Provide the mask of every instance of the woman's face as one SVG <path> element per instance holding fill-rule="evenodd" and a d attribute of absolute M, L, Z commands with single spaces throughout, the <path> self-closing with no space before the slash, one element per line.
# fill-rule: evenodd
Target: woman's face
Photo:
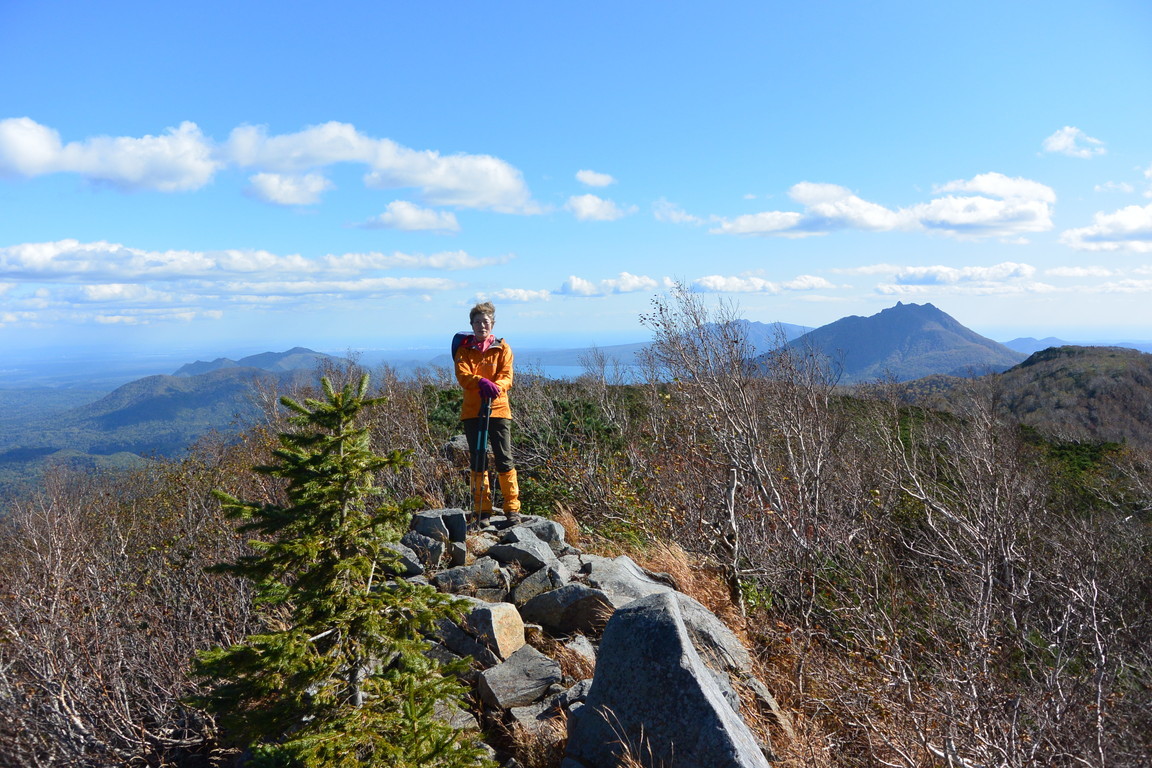
<path fill-rule="evenodd" d="M 481 313 L 477 313 L 471 321 L 471 326 L 477 339 L 483 339 L 490 335 L 494 326 L 494 321 L 491 316 Z"/>

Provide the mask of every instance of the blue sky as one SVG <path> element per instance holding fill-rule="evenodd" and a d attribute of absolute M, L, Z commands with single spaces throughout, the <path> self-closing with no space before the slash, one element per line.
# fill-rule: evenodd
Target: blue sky
<path fill-rule="evenodd" d="M 125 353 L 181 349 L 238 352 L 302 345 L 327 350 L 435 345 L 466 324 L 467 309 L 480 297 L 497 303 L 497 332 L 524 346 L 606 345 L 648 337 L 637 318 L 671 282 L 679 280 L 711 301 L 732 301 L 748 319 L 819 326 L 847 315 L 871 315 L 899 301 L 933 304 L 995 340 L 1054 335 L 1073 340 L 1152 339 L 1152 4 L 1141 1 L 1045 2 L 487 2 L 43 2 L 0 0 L 0 344 L 12 350 L 84 343 Z"/>

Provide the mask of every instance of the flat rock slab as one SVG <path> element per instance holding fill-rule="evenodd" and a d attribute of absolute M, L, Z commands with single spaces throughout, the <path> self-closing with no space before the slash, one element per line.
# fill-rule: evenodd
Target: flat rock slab
<path fill-rule="evenodd" d="M 559 664 L 530 645 L 525 645 L 502 663 L 481 673 L 478 682 L 478 689 L 481 699 L 491 705 L 506 709 L 531 705 L 541 700 L 553 685 L 561 682 L 562 676 Z"/>

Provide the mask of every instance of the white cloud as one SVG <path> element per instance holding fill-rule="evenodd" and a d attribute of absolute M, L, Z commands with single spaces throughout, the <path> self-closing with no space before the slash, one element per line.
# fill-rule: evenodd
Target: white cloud
<path fill-rule="evenodd" d="M 784 283 L 782 287 L 786 290 L 793 291 L 804 291 L 822 289 L 831 289 L 835 287 L 833 284 L 824 278 L 811 275 L 800 275 L 793 279 Z"/>
<path fill-rule="evenodd" d="M 449 251 L 430 254 L 386 253 L 375 252 L 363 253 L 329 254 L 317 259 L 304 258 L 298 254 L 280 255 L 258 250 L 190 251 L 148 251 L 106 242 L 81 243 L 75 240 L 49 242 L 0 247 L 0 271 L 11 280 L 36 283 L 55 282 L 69 283 L 103 281 L 110 283 L 169 282 L 190 280 L 209 281 L 233 277 L 266 275 L 270 279 L 332 277 L 361 274 L 398 268 L 448 270 L 470 269 L 507 262 L 511 256 L 478 259 L 463 251 Z"/>
<path fill-rule="evenodd" d="M 527 214 L 539 212 L 539 207 L 533 202 L 520 171 L 501 159 L 486 155 L 469 155 L 461 154 L 445 157 L 432 150 L 418 151 L 408 149 L 387 140 L 380 140 L 380 150 L 372 164 L 374 170 L 365 176 L 365 182 L 369 187 L 383 188 L 412 187 L 420 189 L 425 199 L 432 204 Z"/>
<path fill-rule="evenodd" d="M 863 275 L 895 273 L 901 269 L 899 266 L 885 263 L 876 264 L 850 268 L 834 268 L 829 271 L 838 274 L 846 274 L 850 275 L 855 274 Z"/>
<path fill-rule="evenodd" d="M 211 252 L 176 251 L 147 251 L 107 242 L 81 243 L 75 240 L 68 239 L 54 242 L 24 244 L 0 247 L 0 268 L 9 278 L 40 281 L 66 281 L 105 279 L 115 282 L 137 279 L 167 280 L 192 277 L 210 277 L 215 275 L 264 271 L 289 272 L 307 272 L 315 269 L 314 263 L 298 255 L 278 256 L 265 251 L 249 251 L 231 250 Z"/>
<path fill-rule="evenodd" d="M 211 143 L 205 138 L 196 124 L 187 121 L 159 136 L 127 137 L 93 137 L 80 142 L 62 143 L 58 132 L 26 117 L 0 120 L 0 174 L 29 177 L 62 172 L 77 173 L 92 181 L 108 183 L 125 190 L 153 190 L 165 192 L 191 191 L 205 186 L 221 166 Z"/>
<path fill-rule="evenodd" d="M 606 187 L 617 182 L 611 175 L 589 170 L 581 170 L 576 173 L 576 179 L 583 184 L 594 187 Z"/>
<path fill-rule="evenodd" d="M 864 200 L 840 185 L 800 182 L 790 189 L 789 195 L 804 207 L 804 212 L 769 211 L 720 220 L 710 231 L 717 234 L 772 235 L 795 238 L 826 234 L 841 229 L 864 231 L 929 230 L 959 238 L 991 237 L 1016 238 L 1027 232 L 1043 231 L 1051 228 L 1051 207 L 1055 200 L 1055 193 L 1044 184 L 1021 178 L 1011 178 L 999 173 L 985 173 L 968 180 L 953 181 L 936 187 L 936 193 L 974 193 L 965 195 L 946 194 L 931 201 L 895 210 Z"/>
<path fill-rule="evenodd" d="M 1090 289 L 1096 293 L 1130 294 L 1143 293 L 1152 293 L 1152 280 L 1141 280 L 1127 279 L 1109 283 L 1105 283 Z"/>
<path fill-rule="evenodd" d="M 1001 281 L 1031 278 L 1035 273 L 1035 268 L 1030 265 L 1011 262 L 1006 262 L 989 267 L 968 266 L 959 268 L 946 266 L 903 267 L 895 276 L 897 282 L 904 285 L 946 285 L 959 283 Z"/>
<path fill-rule="evenodd" d="M 512 289 L 502 289 L 490 295 L 482 295 L 477 298 L 480 300 L 491 300 L 508 302 L 513 303 L 526 303 L 538 301 L 549 301 L 553 293 L 548 290 Z"/>
<path fill-rule="evenodd" d="M 1103 142 L 1087 135 L 1077 127 L 1065 126 L 1046 138 L 1043 143 L 1043 148 L 1045 152 L 1061 154 L 1071 157 L 1081 158 L 1085 159 L 1106 153 Z"/>
<path fill-rule="evenodd" d="M 460 228 L 455 215 L 448 211 L 440 211 L 424 208 L 407 201 L 398 200 L 389 204 L 385 212 L 369 220 L 365 226 L 388 228 L 406 231 L 458 232 Z"/>
<path fill-rule="evenodd" d="M 288 205 L 313 204 L 328 187 L 316 171 L 339 162 L 366 165 L 365 185 L 377 188 L 415 188 L 430 204 L 494 210 L 506 213 L 539 213 L 520 171 L 503 160 L 489 155 L 459 154 L 445 156 L 434 150 L 412 150 L 391 140 L 367 136 L 349 124 L 332 121 L 293 133 L 270 136 L 262 125 L 236 127 L 221 147 L 205 138 L 195 123 L 185 122 L 159 136 L 127 137 L 95 137 L 64 145 L 56 131 L 25 117 L 0 120 L 0 175 L 34 176 L 68 171 L 127 190 L 189 191 L 204 187 L 227 164 L 259 171 L 252 179 L 252 192 L 271 202 Z"/>
<path fill-rule="evenodd" d="M 158 292 L 139 284 L 109 283 L 81 286 L 72 299 L 87 302 L 121 302 L 164 301 L 171 300 L 171 294 Z"/>
<path fill-rule="evenodd" d="M 800 226 L 804 218 L 802 214 L 794 212 L 771 211 L 752 214 L 745 214 L 730 220 L 721 220 L 717 227 L 713 228 L 709 232 L 723 234 L 741 234 L 756 235 L 777 234 L 787 237 L 804 237 L 825 233 L 808 231 L 803 231 Z"/>
<path fill-rule="evenodd" d="M 615 278 L 605 279 L 595 283 L 577 276 L 570 276 L 555 293 L 559 295 L 580 296 L 602 296 L 613 294 L 629 293 L 644 290 L 652 290 L 658 287 L 657 281 L 647 276 L 639 276 L 626 272 L 622 272 Z"/>
<path fill-rule="evenodd" d="M 1135 188 L 1132 184 L 1125 182 L 1114 182 L 1110 181 L 1102 184 L 1094 185 L 1094 192 L 1117 192 L 1129 194 L 1135 192 Z"/>
<path fill-rule="evenodd" d="M 1060 241 L 1073 249 L 1091 251 L 1120 251 L 1124 250 L 1143 253 L 1152 252 L 1152 204 L 1144 206 L 1128 206 L 1113 213 L 1098 213 L 1094 215 L 1092 225 L 1085 227 L 1066 230 L 1061 235 Z"/>
<path fill-rule="evenodd" d="M 650 277 L 633 275 L 627 272 L 621 272 L 618 277 L 601 281 L 601 286 L 606 292 L 615 293 L 626 293 L 638 291 L 655 289 L 658 285 L 656 281 Z"/>
<path fill-rule="evenodd" d="M 781 290 L 778 285 L 762 278 L 752 276 L 750 277 L 710 275 L 695 279 L 692 284 L 693 291 L 702 292 L 761 293 L 775 294 Z"/>
<path fill-rule="evenodd" d="M 702 292 L 761 293 L 776 294 L 782 291 L 804 291 L 834 288 L 833 284 L 821 277 L 810 275 L 801 275 L 789 281 L 780 284 L 755 276 L 744 275 L 734 276 L 709 275 L 694 280 L 692 284 L 693 291 Z"/>
<path fill-rule="evenodd" d="M 610 221 L 617 220 L 636 211 L 634 206 L 622 209 L 613 201 L 601 198 L 591 194 L 570 197 L 565 206 L 579 221 Z"/>
<path fill-rule="evenodd" d="M 967 192 L 982 195 L 989 195 L 1007 200 L 1032 200 L 1050 203 L 1056 202 L 1055 192 L 1049 187 L 1041 183 L 1019 177 L 1014 178 L 995 172 L 991 172 L 978 175 L 969 180 L 956 180 L 934 187 L 936 193 Z"/>
<path fill-rule="evenodd" d="M 269 136 L 263 126 L 242 126 L 233 131 L 226 145 L 229 157 L 241 167 L 253 166 L 281 172 L 295 172 L 340 163 L 367 164 L 366 185 L 377 188 L 416 188 L 432 204 L 495 210 L 508 213 L 533 213 L 537 211 L 520 171 L 501 159 L 487 155 L 460 154 L 444 156 L 434 150 L 413 150 L 386 138 L 376 139 L 363 134 L 350 124 L 333 121 L 290 134 Z"/>
<path fill-rule="evenodd" d="M 837 185 L 802 182 L 792 186 L 789 194 L 793 199 L 805 206 L 809 225 L 821 231 L 844 228 L 857 229 L 868 231 L 884 231 L 896 228 L 899 224 L 898 214 L 877 204 L 864 201 L 846 188 Z"/>
<path fill-rule="evenodd" d="M 959 238 L 974 238 L 996 236 L 1009 237 L 1024 232 L 1046 231 L 1052 227 L 1051 208 L 1048 204 L 1040 201 L 1014 200 L 997 200 L 985 197 L 963 197 L 947 196 L 906 209 L 910 216 L 920 227 Z"/>
<path fill-rule="evenodd" d="M 216 285 L 221 292 L 241 295 L 250 294 L 273 294 L 281 296 L 294 296 L 311 294 L 342 295 L 359 293 L 383 294 L 418 293 L 430 291 L 443 291 L 463 287 L 459 283 L 442 278 L 390 277 L 376 277 L 351 280 L 315 280 L 227 282 Z"/>
<path fill-rule="evenodd" d="M 310 127 L 295 133 L 269 136 L 264 126 L 243 125 L 233 129 L 224 147 L 228 158 L 239 167 L 255 167 L 282 173 L 296 173 L 343 162 L 371 164 L 376 154 L 377 141 L 362 134 L 352 125 L 334 121 Z"/>
<path fill-rule="evenodd" d="M 333 184 L 321 174 L 288 175 L 272 173 L 260 173 L 249 177 L 251 194 L 264 201 L 279 205 L 312 205 L 319 202 L 322 193 L 333 188 Z"/>
<path fill-rule="evenodd" d="M 585 279 L 575 276 L 570 276 L 555 293 L 563 295 L 586 296 L 592 296 L 601 295 L 595 284 Z"/>
<path fill-rule="evenodd" d="M 898 284 L 881 284 L 876 286 L 877 293 L 889 296 L 912 295 L 975 295 L 986 296 L 1054 293 L 1059 290 L 1053 285 L 1037 282 L 1015 281 L 1006 283 L 986 282 L 976 282 L 950 285 Z"/>
<path fill-rule="evenodd" d="M 689 214 L 677 205 L 663 198 L 661 198 L 653 204 L 653 213 L 655 218 L 659 221 L 673 223 L 698 225 L 703 223 L 702 219 L 696 216 Z"/>
<path fill-rule="evenodd" d="M 974 194 L 965 196 L 949 195 L 904 209 L 902 213 L 915 226 L 959 238 L 999 237 L 1012 238 L 1022 234 L 1049 230 L 1052 226 L 1051 212 L 1057 196 L 1051 188 L 1038 182 L 1022 178 L 1013 178 L 993 172 L 978 175 L 972 179 L 952 181 L 934 188 L 937 193 L 965 192 Z M 1017 238 L 1013 242 L 1022 242 Z"/>
<path fill-rule="evenodd" d="M 1109 277 L 1115 274 L 1112 270 L 1102 267 L 1057 267 L 1045 270 L 1045 274 L 1056 277 L 1082 278 L 1087 277 Z"/>
<path fill-rule="evenodd" d="M 322 264 L 325 269 L 340 273 L 399 268 L 456 270 L 476 268 L 505 263 L 512 259 L 511 255 L 488 258 L 477 258 L 470 255 L 464 250 L 440 252 L 431 254 L 409 254 L 401 252 L 386 253 L 376 252 L 334 255 L 330 254 L 323 257 Z"/>

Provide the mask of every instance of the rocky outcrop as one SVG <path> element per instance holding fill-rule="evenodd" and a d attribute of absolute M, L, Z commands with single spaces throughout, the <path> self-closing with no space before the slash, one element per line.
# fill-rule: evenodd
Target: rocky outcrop
<path fill-rule="evenodd" d="M 767 760 L 751 731 L 739 716 L 739 698 L 725 675 L 717 674 L 703 662 L 693 643 L 680 606 L 692 598 L 669 592 L 661 592 L 637 599 L 616 611 L 604 632 L 595 675 L 585 706 L 578 711 L 569 725 L 568 756 L 587 768 L 610 768 L 619 764 L 626 751 L 640 758 L 642 763 L 678 768 L 709 766 L 713 768 L 766 768 Z"/>
<path fill-rule="evenodd" d="M 767 766 L 772 746 L 754 735 L 741 717 L 741 697 L 772 716 L 786 737 L 788 722 L 765 685 L 754 677 L 749 653 L 731 631 L 699 602 L 677 591 L 671 577 L 645 570 L 628 557 L 606 558 L 580 552 L 566 542 L 563 527 L 543 517 L 525 516 L 517 525 L 495 516 L 480 530 L 468 531 L 462 510 L 434 510 L 415 515 L 397 566 L 413 579 L 425 579 L 442 591 L 465 597 L 470 605 L 459 623 L 443 621 L 432 635 L 428 655 L 446 662 L 469 656 L 472 670 L 461 678 L 475 688 L 475 712 L 450 712 L 454 722 L 477 723 L 487 732 L 518 734 L 551 743 L 555 755 L 567 745 L 563 768 L 611 768 L 627 749 L 645 765 L 743 767 Z"/>

